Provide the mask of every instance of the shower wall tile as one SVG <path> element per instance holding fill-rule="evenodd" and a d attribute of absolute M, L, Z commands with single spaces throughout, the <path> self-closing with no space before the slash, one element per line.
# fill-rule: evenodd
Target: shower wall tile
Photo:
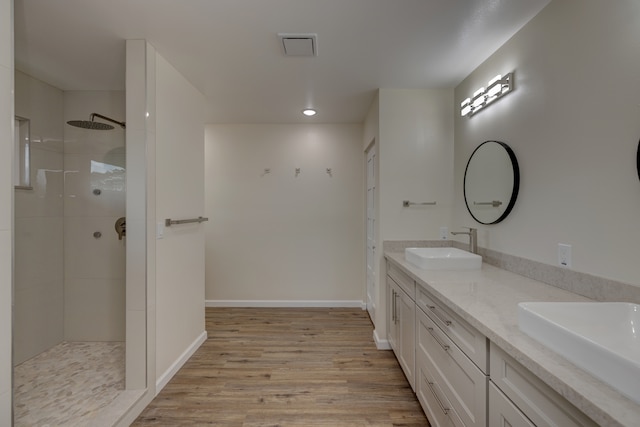
<path fill-rule="evenodd" d="M 117 125 L 112 130 L 102 131 L 77 128 L 64 123 L 64 163 L 65 169 L 64 194 L 65 336 L 67 340 L 101 340 L 124 339 L 125 308 L 125 288 L 126 240 L 119 240 L 114 226 L 117 219 L 126 215 L 125 130 Z M 125 91 L 66 91 L 64 95 L 64 121 L 75 120 L 89 120 L 93 112 L 121 121 L 125 121 Z M 102 194 L 96 195 L 92 192 L 98 188 Z M 93 237 L 95 232 L 102 233 L 100 238 Z"/>
<path fill-rule="evenodd" d="M 66 216 L 114 216 L 119 217 L 125 215 L 125 197 L 126 185 L 125 162 L 125 147 L 119 147 L 107 153 L 91 154 L 66 154 L 65 159 L 65 179 L 64 192 L 65 196 L 64 211 Z M 101 191 L 99 195 L 92 193 L 96 189 Z"/>
<path fill-rule="evenodd" d="M 63 284 L 64 280 L 63 259 L 63 185 L 64 181 L 62 143 L 63 135 L 62 112 L 63 95 L 62 91 L 16 70 L 15 79 L 15 114 L 30 119 L 31 147 L 31 184 L 34 190 L 15 190 L 14 247 L 15 252 L 14 263 L 14 344 L 13 348 L 14 364 L 20 363 L 59 343 L 63 338 Z"/>
<path fill-rule="evenodd" d="M 47 281 L 53 278 L 62 280 L 64 276 L 62 244 L 63 234 L 63 217 L 35 217 L 33 218 L 16 218 L 14 226 L 15 240 L 15 260 L 14 264 L 15 272 L 15 291 L 24 290 L 39 286 L 43 281 Z"/>
<path fill-rule="evenodd" d="M 125 240 L 119 240 L 114 227 L 117 217 L 64 217 L 64 234 L 65 248 L 64 252 L 65 264 L 65 277 L 69 280 L 81 278 L 104 279 L 125 279 Z M 94 237 L 94 232 L 101 232 L 101 238 Z"/>
<path fill-rule="evenodd" d="M 19 364 L 58 344 L 64 339 L 63 321 L 64 295 L 63 276 L 31 281 L 30 286 L 24 289 L 15 289 L 14 321 L 16 326 L 14 330 L 14 365 Z"/>
<path fill-rule="evenodd" d="M 40 148 L 37 144 L 31 149 L 31 166 L 32 170 L 31 183 L 33 190 L 15 190 L 15 217 L 62 217 L 64 212 L 63 197 L 64 180 L 63 161 L 63 154 L 55 151 Z"/>
<path fill-rule="evenodd" d="M 15 91 L 17 95 L 15 102 L 15 114 L 31 120 L 30 129 L 32 148 L 38 147 L 44 149 L 62 152 L 63 148 L 63 94 L 61 90 L 39 80 L 33 78 L 17 70 L 15 76 Z"/>
<path fill-rule="evenodd" d="M 65 284 L 65 312 L 64 316 L 65 334 L 65 340 L 70 341 L 124 341 L 125 337 L 125 279 L 66 279 Z"/>

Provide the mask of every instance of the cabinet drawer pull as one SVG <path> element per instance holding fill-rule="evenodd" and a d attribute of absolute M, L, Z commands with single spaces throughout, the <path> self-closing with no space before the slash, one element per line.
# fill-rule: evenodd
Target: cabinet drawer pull
<path fill-rule="evenodd" d="M 435 388 L 436 384 L 434 382 L 428 381 L 427 382 L 427 383 L 435 398 L 437 402 L 444 414 L 448 416 L 448 414 L 450 410 L 450 408 L 445 407 L 437 393 Z"/>
<path fill-rule="evenodd" d="M 436 309 L 437 307 L 433 305 L 427 305 L 428 308 L 433 312 L 435 316 L 447 326 L 451 326 L 452 322 L 449 320 L 447 320 L 440 316 L 436 311 Z"/>
<path fill-rule="evenodd" d="M 397 315 L 396 300 L 397 294 L 394 289 L 393 291 L 392 289 L 392 320 L 394 324 L 397 322 Z"/>
<path fill-rule="evenodd" d="M 431 327 L 427 327 L 427 329 L 438 344 L 442 347 L 445 352 L 449 350 L 450 348 L 450 346 L 443 343 L 434 332 L 434 329 Z"/>

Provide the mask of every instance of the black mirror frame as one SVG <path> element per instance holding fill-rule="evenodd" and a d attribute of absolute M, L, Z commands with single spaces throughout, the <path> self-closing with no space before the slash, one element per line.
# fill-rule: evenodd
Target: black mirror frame
<path fill-rule="evenodd" d="M 514 152 L 508 145 L 499 141 L 489 140 L 480 144 L 473 152 L 469 158 L 465 171 L 463 183 L 464 200 L 468 211 L 475 221 L 481 224 L 490 225 L 499 223 L 505 219 L 511 212 L 515 204 L 519 191 L 520 178 L 519 165 Z M 466 181 L 469 164 L 477 150 L 479 150 L 483 145 L 492 142 L 501 145 L 505 150 L 510 158 L 513 170 L 514 180 L 512 193 L 507 207 L 501 216 L 493 222 L 483 222 L 474 216 L 467 200 L 466 187 Z M 640 145 L 639 147 L 638 159 L 639 165 L 639 175 L 640 173 Z"/>

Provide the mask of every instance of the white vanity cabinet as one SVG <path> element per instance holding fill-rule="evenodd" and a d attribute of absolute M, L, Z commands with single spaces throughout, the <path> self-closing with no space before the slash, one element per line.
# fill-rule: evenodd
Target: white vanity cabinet
<path fill-rule="evenodd" d="M 413 390 L 415 391 L 415 314 L 416 310 L 415 305 L 415 282 L 407 275 L 392 265 L 388 265 L 387 276 L 387 297 L 389 304 L 388 340 L 405 375 Z"/>
<path fill-rule="evenodd" d="M 491 383 L 489 401 L 489 425 L 494 426 L 511 426 L 515 427 L 534 426 L 576 427 L 581 426 L 598 426 L 594 422 L 539 379 L 514 359 L 493 343 L 490 345 L 490 361 Z"/>
<path fill-rule="evenodd" d="M 417 376 L 416 393 L 434 427 L 447 426 L 485 427 L 487 422 L 487 339 L 465 321 L 453 313 L 421 287 L 417 286 L 416 304 L 418 308 L 416 312 L 416 368 Z"/>
<path fill-rule="evenodd" d="M 481 314 L 468 321 L 463 318 L 467 312 L 451 309 L 460 301 L 468 303 L 468 299 L 459 298 L 460 284 L 452 282 L 457 291 L 449 293 L 442 283 L 432 287 L 417 275 L 415 280 L 395 263 L 387 261 L 388 339 L 408 380 L 433 427 L 588 427 L 598 425 L 469 323 L 474 321 L 483 326 Z M 490 301 L 482 302 L 490 311 L 491 321 L 500 316 L 500 308 Z M 481 301 L 490 297 L 474 295 Z M 508 287 L 501 287 L 495 291 L 504 292 Z M 490 336 L 494 332 L 487 327 L 486 333 Z"/>

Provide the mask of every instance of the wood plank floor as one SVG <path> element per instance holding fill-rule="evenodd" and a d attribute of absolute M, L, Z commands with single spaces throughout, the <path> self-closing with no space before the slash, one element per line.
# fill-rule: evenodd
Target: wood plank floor
<path fill-rule="evenodd" d="M 209 338 L 142 413 L 133 426 L 164 426 L 207 425 L 231 427 L 372 426 L 430 426 L 392 352 L 376 350 L 372 337 L 372 326 L 366 312 L 359 309 L 280 309 L 206 308 L 206 327 Z"/>

